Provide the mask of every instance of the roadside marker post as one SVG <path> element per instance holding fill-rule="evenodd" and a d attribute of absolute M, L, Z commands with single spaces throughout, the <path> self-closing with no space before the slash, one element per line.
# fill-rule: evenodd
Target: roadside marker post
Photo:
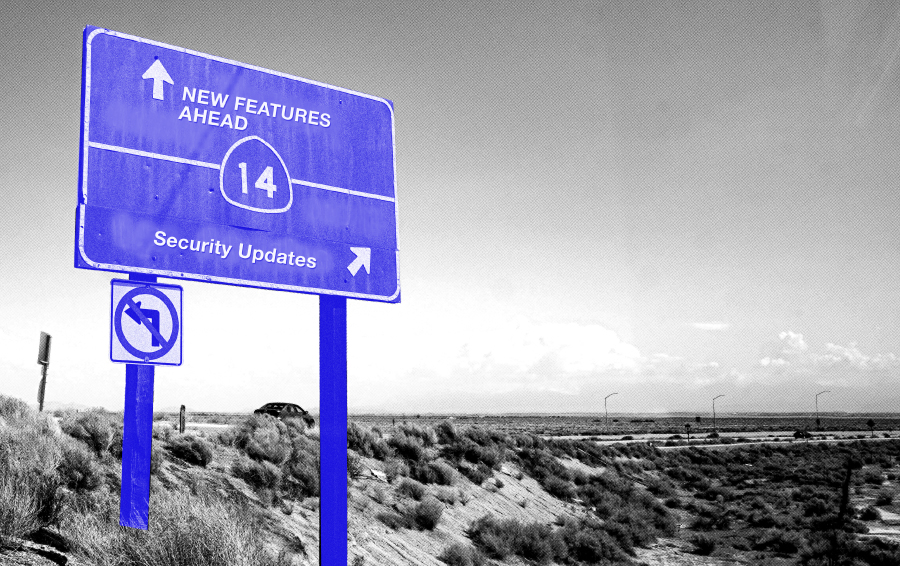
<path fill-rule="evenodd" d="M 78 201 L 76 209 L 75 268 L 128 273 L 130 283 L 144 286 L 124 293 L 112 311 L 111 360 L 126 363 L 126 401 L 121 524 L 147 529 L 149 510 L 149 432 L 152 425 L 153 364 L 181 365 L 180 294 L 177 307 L 162 285 L 149 285 L 162 277 L 319 295 L 320 367 L 320 474 L 321 502 L 320 563 L 325 566 L 344 566 L 347 562 L 347 299 L 400 303 L 393 102 L 382 98 L 89 25 L 84 31 Z M 157 289 L 168 301 L 148 289 Z"/>
<path fill-rule="evenodd" d="M 51 335 L 41 331 L 39 341 L 39 350 L 37 363 L 41 365 L 41 380 L 39 386 L 38 396 L 39 412 L 43 412 L 46 386 L 47 372 L 49 364 L 50 355 Z"/>

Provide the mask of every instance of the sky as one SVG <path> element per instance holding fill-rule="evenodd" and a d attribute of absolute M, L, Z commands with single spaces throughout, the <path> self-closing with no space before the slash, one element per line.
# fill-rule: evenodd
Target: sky
<path fill-rule="evenodd" d="M 155 2 L 130 7 L 115 3 L 52 2 L 12 4 L 0 22 L 0 189 L 4 219 L 0 225 L 0 393 L 35 403 L 40 371 L 36 358 L 40 330 L 53 336 L 47 403 L 122 408 L 125 366 L 109 361 L 111 273 L 73 268 L 83 27 L 94 25 L 390 99 L 394 102 L 401 304 L 348 301 L 349 408 L 351 412 L 602 412 L 606 394 L 613 412 L 709 411 L 714 395 L 718 412 L 813 411 L 816 392 L 822 411 L 897 411 L 900 406 L 900 317 L 895 306 L 900 280 L 900 232 L 897 182 L 900 177 L 900 10 L 892 2 L 449 2 Z M 184 286 L 184 364 L 156 369 L 155 407 L 241 412 L 278 399 L 318 407 L 318 298 L 311 295 L 167 280 Z"/>

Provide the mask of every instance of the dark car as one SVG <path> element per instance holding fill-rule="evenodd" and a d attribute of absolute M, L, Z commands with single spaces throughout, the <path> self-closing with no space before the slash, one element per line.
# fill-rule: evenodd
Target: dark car
<path fill-rule="evenodd" d="M 274 402 L 266 404 L 254 411 L 254 414 L 267 414 L 280 419 L 298 418 L 303 420 L 307 426 L 314 426 L 316 420 L 308 412 L 298 405 L 290 403 Z"/>

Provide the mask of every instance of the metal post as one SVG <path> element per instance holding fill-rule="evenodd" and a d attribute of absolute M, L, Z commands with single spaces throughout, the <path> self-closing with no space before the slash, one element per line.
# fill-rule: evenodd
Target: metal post
<path fill-rule="evenodd" d="M 816 421 L 816 431 L 821 429 L 819 416 L 818 403 L 818 397 L 822 394 L 829 393 L 829 390 L 825 390 L 820 392 L 815 395 L 815 399 Z"/>
<path fill-rule="evenodd" d="M 48 364 L 41 364 L 41 379 L 39 387 L 38 398 L 39 408 L 39 412 L 43 411 L 44 402 L 47 376 L 47 372 Z"/>
<path fill-rule="evenodd" d="M 125 400 L 122 463 L 122 478 L 120 496 L 120 525 L 147 531 L 149 520 L 150 470 L 153 412 L 153 395 L 155 367 L 150 365 L 126 364 Z M 154 283 L 157 277 L 131 273 L 128 279 Z"/>
<path fill-rule="evenodd" d="M 320 294 L 319 346 L 320 357 L 320 566 L 344 566 L 348 563 L 347 540 L 347 488 L 347 298 Z"/>
<path fill-rule="evenodd" d="M 609 434 L 609 424 L 608 420 L 607 403 L 607 399 L 612 396 L 619 394 L 617 393 L 614 393 L 607 395 L 604 399 L 605 425 L 606 429 L 606 433 Z"/>
<path fill-rule="evenodd" d="M 716 412 L 715 411 L 715 400 L 719 398 L 724 396 L 724 394 L 717 396 L 713 398 L 712 402 L 713 406 L 713 433 L 717 432 Z"/>
<path fill-rule="evenodd" d="M 149 519 L 150 474 L 153 410 L 154 366 L 148 365 L 126 364 L 125 400 L 122 464 L 122 480 L 120 496 L 120 525 L 140 529 L 147 530 Z"/>
<path fill-rule="evenodd" d="M 179 422 L 179 433 L 182 434 L 184 433 L 186 424 L 186 409 L 185 405 L 180 405 Z"/>

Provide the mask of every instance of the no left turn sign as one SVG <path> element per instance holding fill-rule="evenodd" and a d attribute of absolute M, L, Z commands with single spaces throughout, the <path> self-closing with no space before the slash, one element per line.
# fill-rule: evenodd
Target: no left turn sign
<path fill-rule="evenodd" d="M 138 364 L 169 365 L 182 365 L 182 296 L 183 290 L 181 286 L 126 280 L 112 279 L 111 284 L 110 360 L 114 362 Z"/>

